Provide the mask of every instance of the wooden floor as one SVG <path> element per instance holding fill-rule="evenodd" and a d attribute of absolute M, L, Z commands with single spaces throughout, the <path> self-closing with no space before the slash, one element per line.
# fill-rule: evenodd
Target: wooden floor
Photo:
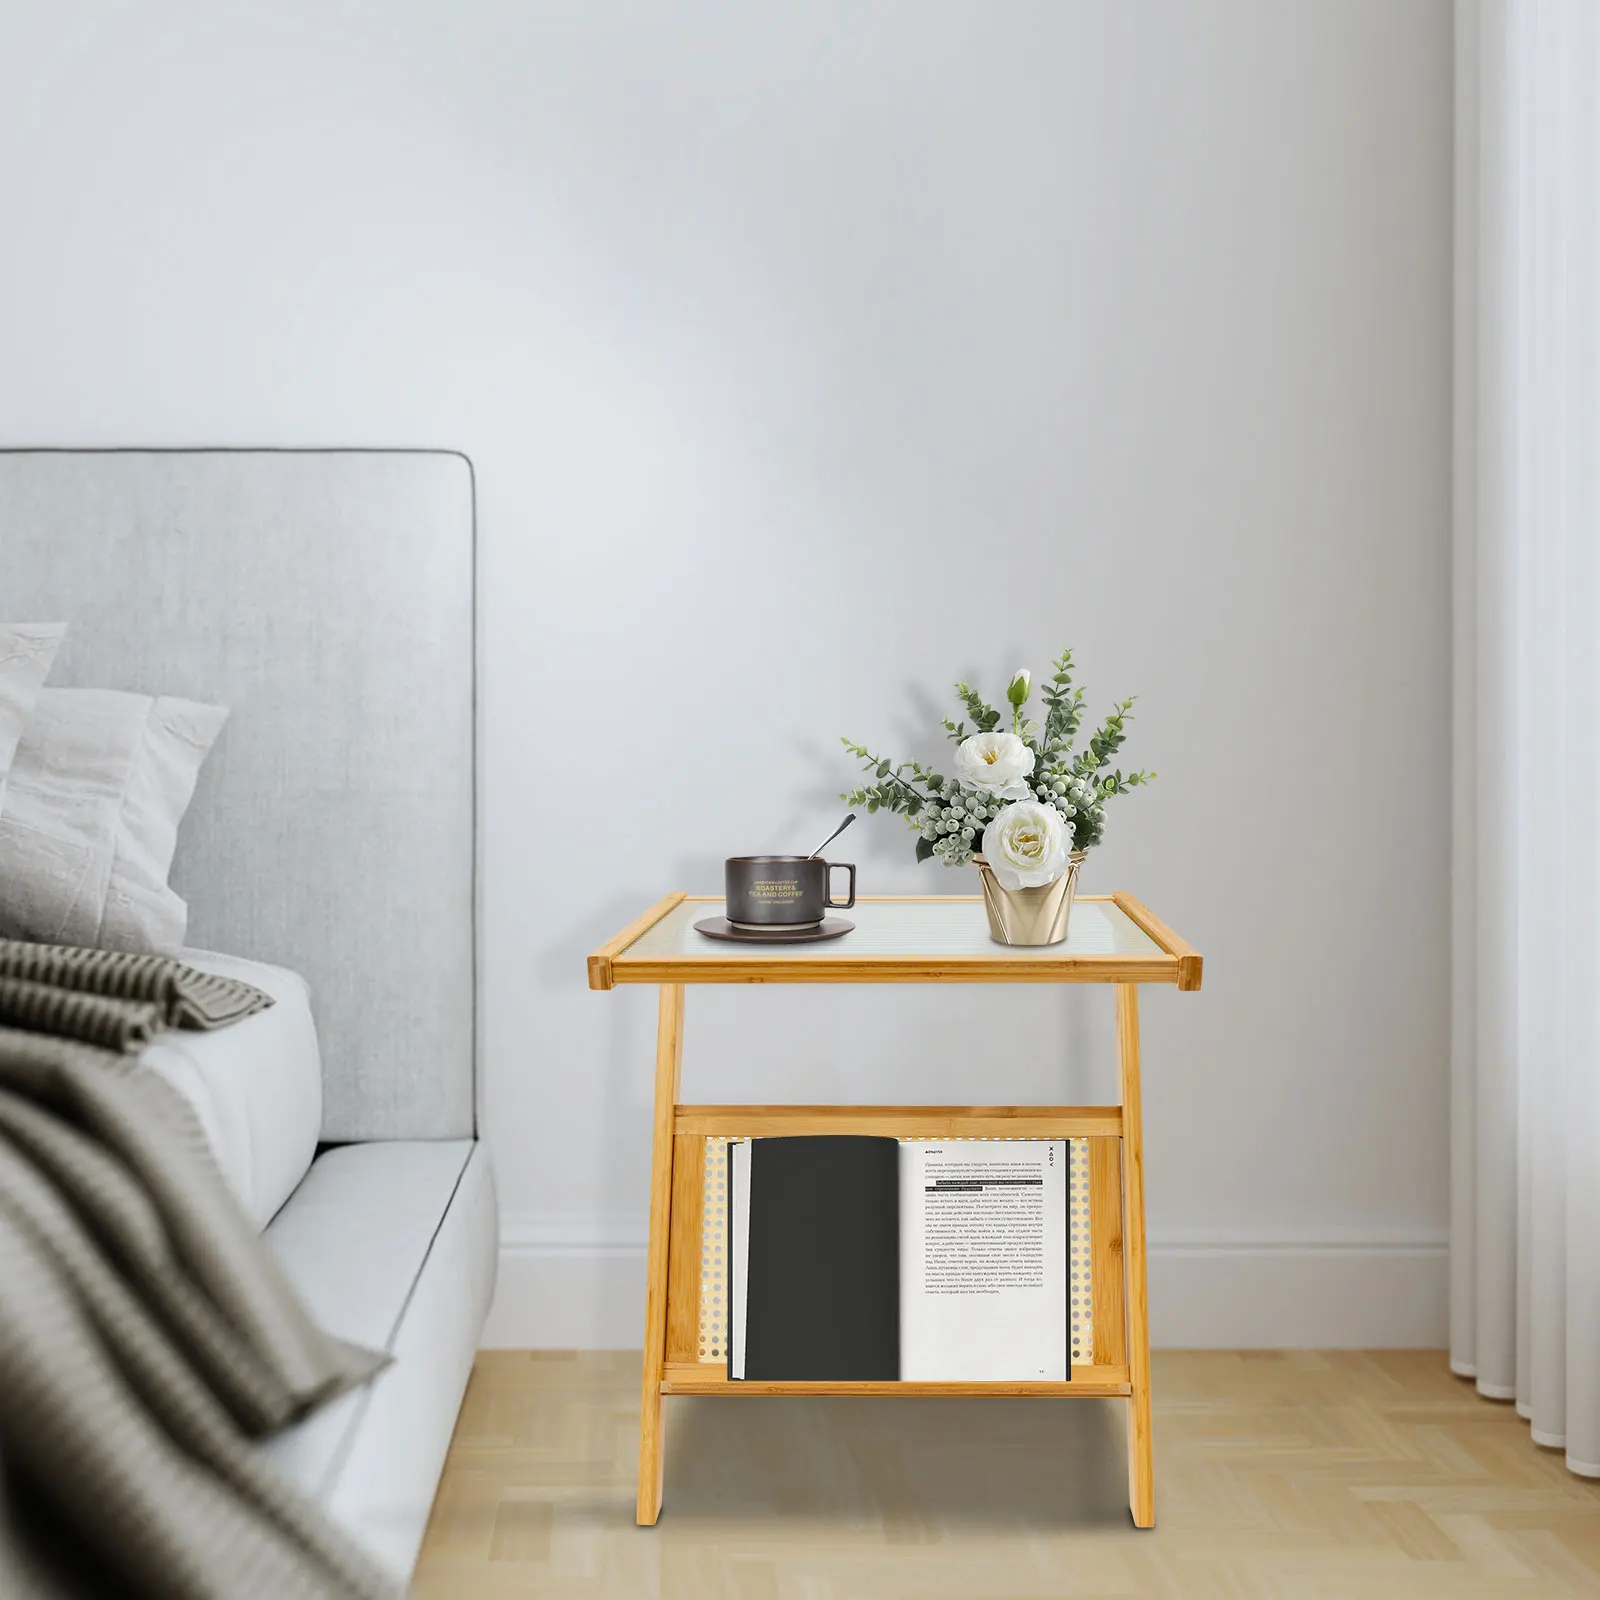
<path fill-rule="evenodd" d="M 507 1596 L 618 1600 L 1040 1600 L 1053 1596 L 1294 1597 L 1431 1597 L 1600 1595 L 1600 1486 L 1567 1474 L 1559 1456 L 1536 1448 L 1511 1408 L 1483 1401 L 1433 1353 L 1155 1353 L 1157 1528 L 1140 1534 L 1127 1519 L 1121 1401 L 683 1398 L 667 1401 L 665 1510 L 656 1529 L 633 1526 L 638 1356 L 496 1352 L 479 1356 L 417 1573 L 417 1600 L 497 1600 Z"/>

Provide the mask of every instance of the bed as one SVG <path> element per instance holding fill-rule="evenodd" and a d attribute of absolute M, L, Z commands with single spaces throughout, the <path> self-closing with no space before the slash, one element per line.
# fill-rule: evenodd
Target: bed
<path fill-rule="evenodd" d="M 150 1061 L 193 1100 L 231 1183 L 327 1329 L 391 1353 L 394 1363 L 374 1382 L 264 1446 L 268 1456 L 397 1573 L 412 1569 L 493 1288 L 498 1230 L 492 1177 L 477 1123 L 474 489 L 470 463 L 452 452 L 354 450 L 0 450 L 0 539 L 6 554 L 8 614 L 71 623 L 50 682 L 181 695 L 233 708 L 184 824 L 172 880 L 190 904 L 190 959 L 265 986 L 280 1003 L 227 1034 L 159 1046 Z"/>

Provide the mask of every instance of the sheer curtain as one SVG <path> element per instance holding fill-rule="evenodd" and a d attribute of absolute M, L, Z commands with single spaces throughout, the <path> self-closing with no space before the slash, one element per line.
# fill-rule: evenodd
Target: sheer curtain
<path fill-rule="evenodd" d="M 1596 750 L 1600 747 L 1600 414 L 1596 408 L 1600 345 L 1600 7 L 1595 0 L 1457 0 L 1456 577 L 1452 1274 L 1451 1363 L 1487 1396 L 1514 1400 L 1540 1445 L 1563 1448 L 1572 1471 L 1600 1477 L 1600 832 Z"/>

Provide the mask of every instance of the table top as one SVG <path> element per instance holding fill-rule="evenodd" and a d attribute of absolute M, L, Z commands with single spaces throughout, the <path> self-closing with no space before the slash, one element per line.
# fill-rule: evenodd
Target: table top
<path fill-rule="evenodd" d="M 1171 983 L 1187 991 L 1201 988 L 1202 956 L 1132 897 L 1121 893 L 1107 897 L 1079 896 L 1073 906 L 1067 940 L 1052 946 L 1006 946 L 991 940 L 981 897 L 864 898 L 842 915 L 855 923 L 854 930 L 833 941 L 794 945 L 748 944 L 713 939 L 694 930 L 694 922 L 724 913 L 721 897 L 667 896 L 589 957 L 589 987 L 604 990 L 621 983 L 1047 982 Z"/>

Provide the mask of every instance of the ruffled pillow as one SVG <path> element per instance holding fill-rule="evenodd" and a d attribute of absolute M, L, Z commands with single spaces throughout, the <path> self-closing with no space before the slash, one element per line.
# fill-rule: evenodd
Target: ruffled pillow
<path fill-rule="evenodd" d="M 221 732 L 228 710 L 181 699 L 92 689 L 43 689 L 17 747 L 0 816 L 0 936 L 110 949 L 174 954 L 183 946 L 188 906 L 167 883 L 180 823 L 193 795 L 201 765 Z"/>

